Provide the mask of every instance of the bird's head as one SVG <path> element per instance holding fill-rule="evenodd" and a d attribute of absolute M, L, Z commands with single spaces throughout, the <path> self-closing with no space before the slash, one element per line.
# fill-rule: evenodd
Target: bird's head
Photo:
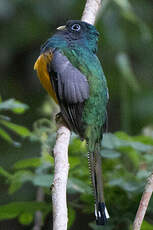
<path fill-rule="evenodd" d="M 61 48 L 68 47 L 76 48 L 81 46 L 81 47 L 90 49 L 91 51 L 95 53 L 97 49 L 97 45 L 98 39 L 99 34 L 94 26 L 90 24 L 83 21 L 77 20 L 70 20 L 68 21 L 67 21 L 66 25 L 58 27 L 56 33 L 50 38 L 45 42 L 41 48 L 41 52 L 45 52 L 49 47 Z"/>
<path fill-rule="evenodd" d="M 86 46 L 93 51 L 96 52 L 98 39 L 99 34 L 94 26 L 90 24 L 83 21 L 77 20 L 68 20 L 65 26 L 61 26 L 57 28 L 58 32 L 57 33 L 62 36 L 68 41 L 68 43 L 72 45 L 72 46 L 75 44 Z"/>
<path fill-rule="evenodd" d="M 57 32 L 40 48 L 42 48 L 42 52 L 46 50 L 49 46 L 56 47 L 65 47 L 70 46 L 74 47 L 79 46 L 85 47 L 93 51 L 94 52 L 96 52 L 98 39 L 99 34 L 94 26 L 88 23 L 78 20 L 69 20 L 71 21 L 67 21 L 66 25 L 58 27 L 57 30 Z"/>

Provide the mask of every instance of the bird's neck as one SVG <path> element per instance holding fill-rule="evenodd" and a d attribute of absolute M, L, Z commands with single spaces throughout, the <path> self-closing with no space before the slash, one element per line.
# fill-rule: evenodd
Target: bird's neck
<path fill-rule="evenodd" d="M 65 48 L 70 48 L 76 50 L 83 49 L 85 48 L 91 52 L 96 53 L 97 49 L 97 42 L 95 40 L 89 39 L 85 39 L 83 38 L 75 40 L 70 38 L 67 38 L 65 35 L 64 40 L 62 36 L 59 36 L 59 34 L 55 34 L 52 38 L 48 40 L 48 44 L 45 45 L 45 49 L 47 49 L 49 47 L 53 47 L 62 49 Z"/>
<path fill-rule="evenodd" d="M 78 39 L 80 40 L 72 40 L 68 41 L 68 47 L 72 48 L 72 49 L 76 50 L 85 49 L 90 51 L 88 52 L 91 52 L 96 53 L 97 49 L 97 44 L 95 42 L 85 39 L 87 40 L 83 39 Z"/>

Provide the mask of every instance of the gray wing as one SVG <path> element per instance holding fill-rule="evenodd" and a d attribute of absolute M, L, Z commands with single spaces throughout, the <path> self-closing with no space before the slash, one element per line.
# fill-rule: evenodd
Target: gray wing
<path fill-rule="evenodd" d="M 88 82 L 86 78 L 78 69 L 73 66 L 66 56 L 65 56 L 57 49 L 55 49 L 53 53 L 53 58 L 49 66 L 48 65 L 48 70 L 50 77 L 52 85 L 56 93 L 59 103 L 63 117 L 70 128 L 81 136 L 83 136 L 83 135 L 84 129 L 83 131 L 82 114 L 83 110 L 85 101 L 88 99 L 89 95 L 89 87 Z"/>
<path fill-rule="evenodd" d="M 74 67 L 68 59 L 67 57 L 62 54 L 61 54 L 59 50 L 56 50 L 54 53 L 51 65 L 51 69 L 52 68 L 54 72 L 58 74 L 58 91 L 59 97 L 61 100 L 65 100 L 68 103 L 76 103 L 80 102 L 80 103 L 87 99 L 89 96 L 89 87 L 88 82 L 86 78 L 78 69 Z"/>

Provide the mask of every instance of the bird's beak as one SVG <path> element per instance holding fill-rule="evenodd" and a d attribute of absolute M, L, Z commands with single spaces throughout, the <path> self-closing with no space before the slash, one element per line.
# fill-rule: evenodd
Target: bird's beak
<path fill-rule="evenodd" d="M 67 27 L 65 25 L 63 26 L 61 26 L 56 29 L 58 30 L 63 30 Z"/>

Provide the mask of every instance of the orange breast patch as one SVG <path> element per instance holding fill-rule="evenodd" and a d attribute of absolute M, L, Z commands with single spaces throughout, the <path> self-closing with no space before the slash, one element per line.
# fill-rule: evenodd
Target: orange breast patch
<path fill-rule="evenodd" d="M 47 69 L 47 65 L 51 62 L 53 55 L 51 52 L 46 52 L 48 53 L 41 54 L 36 61 L 34 66 L 34 70 L 38 71 L 37 72 L 37 74 L 41 83 L 45 89 L 49 94 L 54 99 L 57 104 L 58 104 L 58 102 L 55 91 L 54 91 L 52 86 L 51 83 L 49 74 Z"/>

